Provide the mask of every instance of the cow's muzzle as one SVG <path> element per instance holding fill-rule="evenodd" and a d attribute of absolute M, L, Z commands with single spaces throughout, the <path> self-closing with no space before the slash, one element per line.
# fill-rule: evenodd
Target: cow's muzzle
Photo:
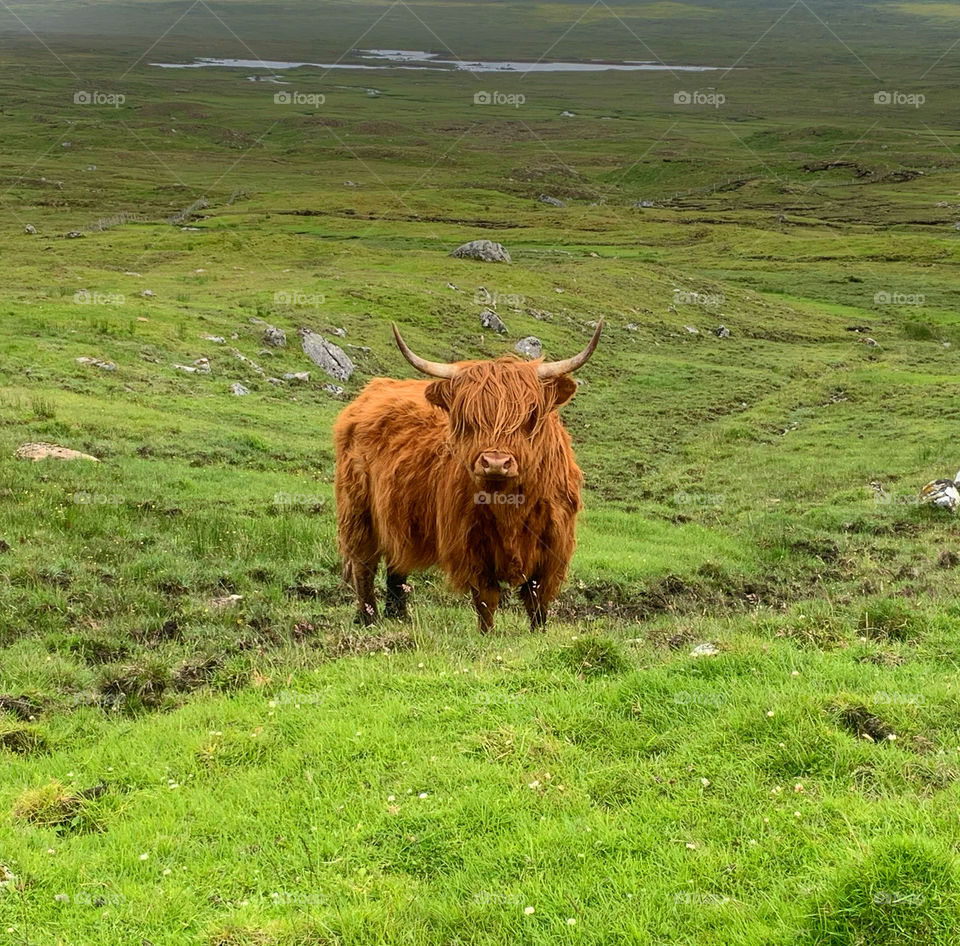
<path fill-rule="evenodd" d="M 512 455 L 499 451 L 487 451 L 480 454 L 474 465 L 474 475 L 483 479 L 515 479 L 519 474 L 517 461 Z"/>

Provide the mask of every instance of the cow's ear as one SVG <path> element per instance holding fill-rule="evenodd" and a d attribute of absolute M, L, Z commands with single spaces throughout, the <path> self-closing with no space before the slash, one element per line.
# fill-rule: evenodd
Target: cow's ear
<path fill-rule="evenodd" d="M 578 388 L 576 381 L 569 375 L 561 375 L 546 382 L 545 386 L 547 391 L 548 397 L 552 402 L 551 407 L 558 407 L 568 402 L 574 395 Z"/>
<path fill-rule="evenodd" d="M 450 396 L 450 384 L 448 380 L 437 380 L 432 382 L 427 386 L 425 394 L 427 401 L 444 410 L 449 410 Z"/>

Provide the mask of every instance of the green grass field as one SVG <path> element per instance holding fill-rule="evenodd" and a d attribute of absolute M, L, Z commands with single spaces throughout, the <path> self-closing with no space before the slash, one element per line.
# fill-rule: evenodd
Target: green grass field
<path fill-rule="evenodd" d="M 960 468 L 960 188 L 957 11 L 943 2 L 605 2 L 215 3 L 33 0 L 0 4 L 0 600 L 0 944 L 75 946 L 458 946 L 634 943 L 638 946 L 955 946 L 960 925 L 960 599 L 960 527 L 951 514 L 916 505 L 920 485 Z M 477 634 L 473 610 L 434 573 L 413 576 L 412 619 L 359 631 L 337 561 L 330 425 L 371 376 L 412 376 L 388 331 L 394 320 L 420 354 L 437 359 L 496 357 L 532 333 L 552 358 L 581 349 L 600 317 L 607 328 L 565 418 L 587 480 L 571 577 L 543 635 L 531 635 L 518 602 L 508 602 L 492 635 Z M 717 72 L 504 73 L 155 68 L 201 56 L 333 62 L 356 47 L 449 51 L 458 58 L 651 60 L 725 67 Z M 299 328 L 322 332 L 357 364 L 341 395 L 300 349 Z M 477 237 L 503 242 L 514 261 L 507 267 L 450 258 L 452 248 Z M 102 461 L 16 460 L 18 446 L 54 442 Z M 483 331 L 478 315 L 493 298 L 508 334 Z M 474 104 L 478 91 L 524 98 L 519 106 Z M 286 348 L 264 346 L 263 321 L 287 331 Z M 724 96 L 718 107 L 675 100 L 693 92 Z M 877 92 L 924 98 L 875 103 Z"/>

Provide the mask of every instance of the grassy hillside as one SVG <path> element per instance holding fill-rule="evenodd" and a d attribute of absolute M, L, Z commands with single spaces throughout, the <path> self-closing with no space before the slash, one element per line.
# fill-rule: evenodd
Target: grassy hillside
<path fill-rule="evenodd" d="M 952 945 L 959 920 L 958 520 L 915 503 L 920 485 L 957 470 L 960 214 L 955 61 L 948 4 L 801 4 L 784 13 L 763 3 L 488 4 L 483 24 L 460 3 L 304 6 L 12 2 L 0 14 L 0 233 L 5 273 L 0 308 L 0 944 L 351 944 L 650 943 L 835 946 Z M 587 481 L 572 575 L 544 636 L 531 636 L 514 601 L 487 638 L 439 574 L 413 576 L 413 620 L 358 632 L 336 554 L 330 424 L 373 375 L 411 376 L 389 333 L 390 321 L 428 358 L 496 357 L 532 333 L 552 358 L 580 349 L 601 317 L 607 329 L 565 416 Z M 359 43 L 488 57 L 653 59 L 740 67 L 721 73 L 494 74 L 291 70 L 269 84 L 267 70 L 159 70 L 148 63 L 211 56 L 334 59 Z M 301 352 L 299 329 L 321 331 L 357 364 L 349 383 L 330 379 Z M 504 242 L 514 262 L 490 266 L 447 255 L 475 237 Z M 27 441 L 57 442 L 101 461 L 16 460 L 14 451 Z M 719 108 L 675 103 L 677 92 L 714 89 L 726 97 Z M 882 89 L 926 93 L 921 107 L 873 104 Z M 524 96 L 519 107 L 474 104 L 478 90 Z M 478 314 L 494 301 L 508 334 L 483 331 Z M 286 330 L 286 348 L 264 345 L 264 322 Z"/>

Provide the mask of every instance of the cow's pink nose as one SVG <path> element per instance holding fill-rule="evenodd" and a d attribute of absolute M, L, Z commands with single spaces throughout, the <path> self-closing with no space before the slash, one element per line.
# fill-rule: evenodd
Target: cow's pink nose
<path fill-rule="evenodd" d="M 509 454 L 497 451 L 489 451 L 481 454 L 475 465 L 475 473 L 482 476 L 491 477 L 517 477 L 517 466 L 515 458 Z"/>

